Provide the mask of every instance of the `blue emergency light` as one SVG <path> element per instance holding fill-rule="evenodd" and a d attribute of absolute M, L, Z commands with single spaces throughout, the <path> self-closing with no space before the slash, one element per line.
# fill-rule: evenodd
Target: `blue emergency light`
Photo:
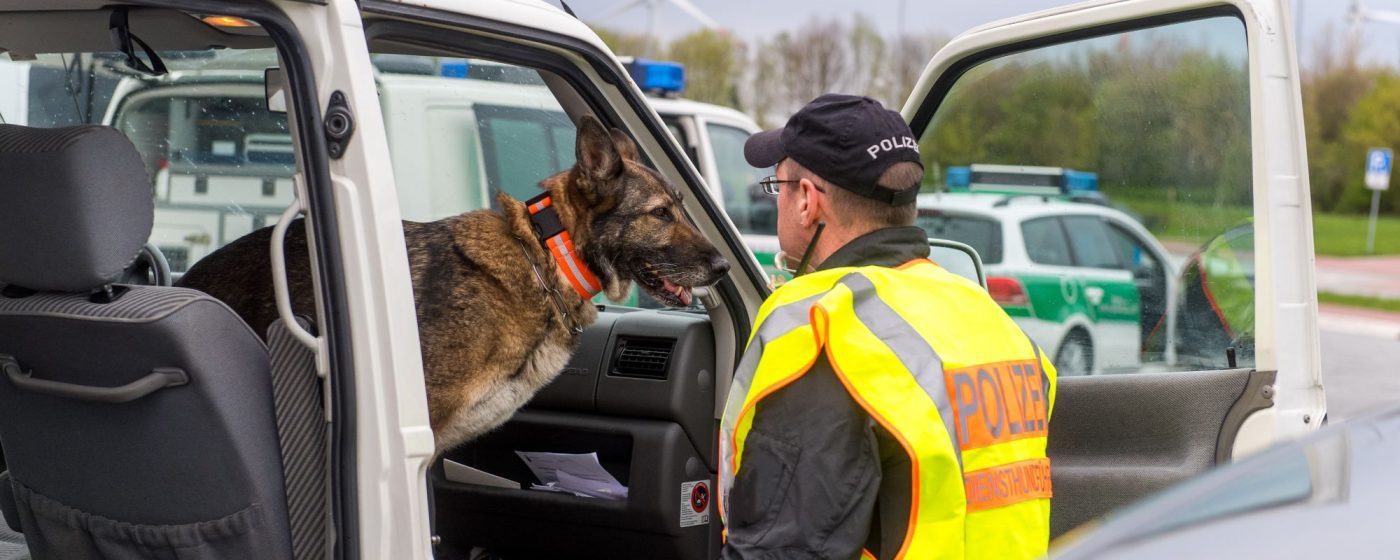
<path fill-rule="evenodd" d="M 945 182 L 949 191 L 965 191 L 969 189 L 971 177 L 971 169 L 967 166 L 951 166 L 946 169 L 945 174 Z"/>
<path fill-rule="evenodd" d="M 683 65 L 675 62 L 650 60 L 646 59 L 635 59 L 625 65 L 631 77 L 644 92 L 665 95 L 677 95 L 683 92 L 685 84 Z"/>
<path fill-rule="evenodd" d="M 1098 191 L 1098 177 L 1097 173 L 1065 169 L 1063 176 L 1063 183 L 1065 191 L 1069 194 L 1084 194 Z"/>
<path fill-rule="evenodd" d="M 966 192 L 974 190 L 1006 193 L 1023 192 L 1027 194 L 1053 194 L 1073 196 L 1097 195 L 1099 188 L 1098 173 L 1062 168 L 1029 168 L 1024 171 L 989 170 L 990 166 L 980 166 L 980 170 L 974 170 L 972 166 L 951 166 L 945 169 L 945 184 L 949 192 Z M 979 188 L 973 189 L 973 183 L 979 183 Z"/>
<path fill-rule="evenodd" d="M 439 74 L 444 77 L 459 78 L 466 78 L 468 74 L 469 63 L 465 60 L 453 60 L 451 61 L 444 61 L 440 63 L 439 70 Z"/>

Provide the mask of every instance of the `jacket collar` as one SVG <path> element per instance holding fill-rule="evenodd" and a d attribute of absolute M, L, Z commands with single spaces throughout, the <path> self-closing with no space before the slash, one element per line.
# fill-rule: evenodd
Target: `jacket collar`
<path fill-rule="evenodd" d="M 927 258 L 930 252 L 927 234 L 922 228 L 911 226 L 903 226 L 879 229 L 855 238 L 831 254 L 817 269 L 822 270 L 852 266 L 873 266 L 896 267 L 916 259 Z"/>
<path fill-rule="evenodd" d="M 546 192 L 527 201 L 530 222 L 537 238 L 553 257 L 560 270 L 578 295 L 585 300 L 589 300 L 602 290 L 602 285 L 598 278 L 585 264 L 582 258 L 577 253 L 570 235 L 562 224 L 556 211 L 553 207 L 550 193 Z"/>

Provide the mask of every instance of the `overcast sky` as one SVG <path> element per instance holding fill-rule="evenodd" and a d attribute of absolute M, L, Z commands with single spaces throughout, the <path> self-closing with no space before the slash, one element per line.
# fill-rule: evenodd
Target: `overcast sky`
<path fill-rule="evenodd" d="M 1064 0 L 693 0 L 694 5 L 736 36 L 745 40 L 769 37 L 781 31 L 797 27 L 810 18 L 848 17 L 859 11 L 872 18 L 885 34 L 892 35 L 899 31 L 901 18 L 905 32 L 943 32 L 951 36 L 980 24 L 1015 15 L 1072 3 Z M 634 0 L 565 0 L 583 20 L 593 24 L 643 33 L 648 26 L 646 3 L 659 3 L 658 32 L 665 37 L 673 37 L 698 29 L 700 25 L 667 0 L 641 0 L 642 5 L 609 19 L 602 19 L 607 13 Z M 1338 38 L 1347 30 L 1346 17 L 1350 0 L 1294 0 L 1300 16 L 1305 65 L 1310 57 L 1312 43 L 1323 36 L 1322 32 L 1329 23 L 1336 29 Z M 1364 59 L 1372 62 L 1400 66 L 1400 24 L 1370 23 L 1364 28 Z M 1367 9 L 1400 11 L 1400 0 L 1363 0 Z"/>

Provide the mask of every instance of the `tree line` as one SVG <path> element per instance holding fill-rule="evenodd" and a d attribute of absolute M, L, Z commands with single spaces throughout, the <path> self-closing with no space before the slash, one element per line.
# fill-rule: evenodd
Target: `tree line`
<path fill-rule="evenodd" d="M 1097 172 L 1105 193 L 1152 190 L 1159 195 L 1213 204 L 1249 204 L 1252 178 L 1248 75 L 1244 60 L 1178 41 L 1139 44 L 1127 49 L 1082 49 L 1071 56 L 1010 56 L 973 67 L 949 92 L 922 143 L 931 188 L 939 188 L 946 167 L 979 163 L 1057 166 Z M 733 107 L 751 115 L 765 127 L 778 125 L 809 100 L 827 91 L 865 94 L 898 110 L 946 36 L 933 35 L 882 36 L 868 18 L 859 16 L 846 20 L 813 18 L 789 32 L 747 42 L 717 31 L 701 30 L 663 44 L 642 36 L 600 29 L 600 34 L 618 54 L 675 60 L 687 66 L 687 98 Z M 1400 153 L 1400 70 L 1361 63 L 1356 41 L 1336 41 L 1328 31 L 1319 38 L 1303 71 L 1302 89 L 1313 205 L 1316 211 L 1355 213 L 1368 211 L 1371 194 L 1363 185 L 1365 154 L 1368 147 L 1389 147 Z M 1399 185 L 1382 195 L 1382 211 L 1400 214 Z"/>
<path fill-rule="evenodd" d="M 617 55 L 673 60 L 686 65 L 686 98 L 733 107 L 752 115 L 761 126 L 778 126 L 805 103 L 827 91 L 866 95 L 898 110 L 934 53 L 948 41 L 942 34 L 907 34 L 885 37 L 868 17 L 858 14 L 849 19 L 811 18 L 794 30 L 782 32 L 772 37 L 743 41 L 722 31 L 700 30 L 664 43 L 644 35 L 604 28 L 594 28 Z"/>

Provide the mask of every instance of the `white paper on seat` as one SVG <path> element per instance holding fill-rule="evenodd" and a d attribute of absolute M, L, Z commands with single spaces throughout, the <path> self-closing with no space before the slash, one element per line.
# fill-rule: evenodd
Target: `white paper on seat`
<path fill-rule="evenodd" d="M 448 459 L 443 459 L 446 479 L 453 482 L 514 489 L 521 489 L 522 485 L 515 481 L 464 465 Z"/>

